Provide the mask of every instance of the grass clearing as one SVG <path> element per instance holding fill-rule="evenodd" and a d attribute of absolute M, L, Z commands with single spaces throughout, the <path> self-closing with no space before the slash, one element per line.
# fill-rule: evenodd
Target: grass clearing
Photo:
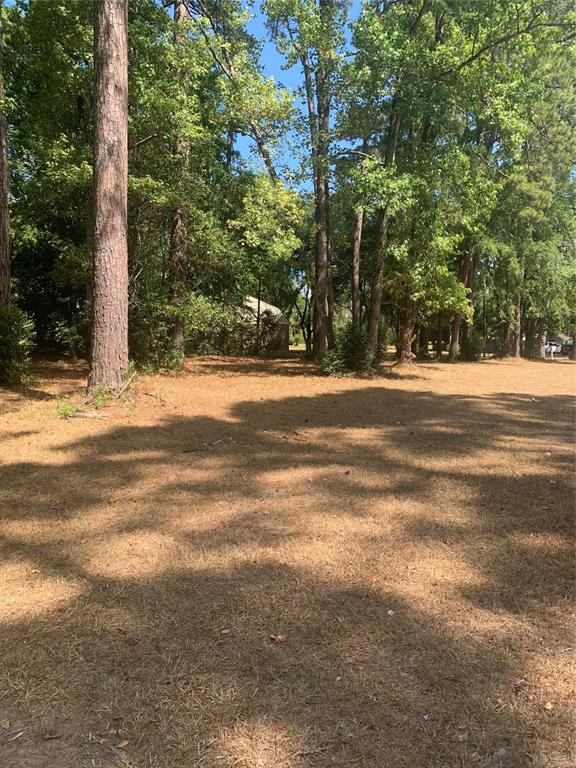
<path fill-rule="evenodd" d="M 568 361 L 417 365 L 400 377 L 325 379 L 295 355 L 279 361 L 211 357 L 189 362 L 182 377 L 139 377 L 130 406 L 115 402 L 102 410 L 105 420 L 59 418 L 55 401 L 82 393 L 84 370 L 76 364 L 38 365 L 34 390 L 0 390 L 0 765 L 4 768 L 210 768 L 403 767 L 566 768 L 575 764 L 573 646 L 574 387 L 576 366 Z"/>

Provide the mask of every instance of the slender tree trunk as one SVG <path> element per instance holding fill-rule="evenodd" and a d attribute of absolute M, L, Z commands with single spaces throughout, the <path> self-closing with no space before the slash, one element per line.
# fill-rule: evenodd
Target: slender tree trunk
<path fill-rule="evenodd" d="M 545 357 L 545 352 L 544 348 L 546 336 L 543 321 L 536 318 L 530 318 L 525 321 L 523 334 L 525 337 L 524 356 L 530 359 L 539 359 Z"/>
<path fill-rule="evenodd" d="M 227 131 L 226 146 L 226 167 L 229 172 L 231 170 L 234 151 L 235 131 L 231 128 Z"/>
<path fill-rule="evenodd" d="M 428 335 L 428 327 L 421 326 L 419 330 L 418 339 L 418 345 L 417 354 L 419 358 L 423 359 L 427 359 L 428 355 L 428 344 L 429 340 Z"/>
<path fill-rule="evenodd" d="M 444 342 L 443 339 L 443 314 L 441 311 L 438 316 L 438 321 L 436 333 L 435 352 L 436 358 L 440 359 L 442 355 Z"/>
<path fill-rule="evenodd" d="M 352 304 L 352 324 L 355 329 L 359 331 L 361 324 L 361 305 L 360 282 L 360 257 L 362 233 L 364 214 L 363 209 L 359 209 L 356 214 L 355 221 L 353 247 L 352 270 L 351 292 Z"/>
<path fill-rule="evenodd" d="M 572 345 L 570 354 L 570 358 L 572 361 L 576 361 L 576 333 L 572 335 Z"/>
<path fill-rule="evenodd" d="M 539 347 L 539 336 L 537 332 L 536 318 L 530 318 L 524 321 L 524 332 L 525 339 L 524 354 L 527 358 L 532 359 L 536 358 Z"/>
<path fill-rule="evenodd" d="M 356 212 L 355 221 L 353 243 L 352 268 L 351 288 L 352 308 L 352 324 L 355 329 L 359 330 L 361 326 L 361 304 L 360 281 L 360 266 L 361 246 L 364 215 L 364 210 L 361 208 Z M 368 143 L 365 138 L 362 145 L 362 152 L 366 153 L 368 150 Z"/>
<path fill-rule="evenodd" d="M 513 347 L 512 353 L 514 358 L 521 358 L 522 326 L 522 301 L 520 295 L 517 301 L 515 317 Z"/>
<path fill-rule="evenodd" d="M 332 276 L 332 270 L 331 266 L 332 262 L 332 253 L 330 233 L 330 210 L 328 205 L 327 210 L 328 249 L 328 269 L 327 292 L 328 322 L 327 332 L 328 338 L 328 349 L 332 348 L 334 344 L 334 333 L 333 329 L 334 309 L 335 300 L 334 296 Z"/>
<path fill-rule="evenodd" d="M 450 328 L 450 339 L 448 355 L 448 362 L 455 362 L 458 355 L 459 347 L 459 340 L 462 316 L 458 313 L 452 320 Z"/>
<path fill-rule="evenodd" d="M 94 155 L 94 258 L 91 355 L 88 391 L 92 392 L 97 385 L 118 392 L 128 365 L 128 276 L 127 253 L 127 132 L 128 102 L 127 0 L 94 0 L 94 104 L 95 126 Z"/>
<path fill-rule="evenodd" d="M 330 129 L 330 83 L 329 74 L 322 56 L 318 55 L 318 61 L 313 71 L 309 55 L 306 51 L 301 58 L 303 68 L 310 134 L 314 187 L 316 236 L 315 243 L 315 283 L 313 297 L 313 349 L 316 356 L 320 355 L 332 346 L 333 340 L 330 307 L 329 273 L 330 253 L 328 209 L 329 205 L 328 160 Z M 331 0 L 320 0 L 320 16 L 322 20 L 331 13 Z"/>
<path fill-rule="evenodd" d="M 522 353 L 522 339 L 523 317 L 523 304 L 522 289 L 524 281 L 525 269 L 525 258 L 522 252 L 520 260 L 520 276 L 516 302 L 513 335 L 513 341 L 512 354 L 514 358 L 520 358 Z"/>
<path fill-rule="evenodd" d="M 310 294 L 309 288 L 307 288 L 304 299 L 304 309 L 301 311 L 296 303 L 296 309 L 300 317 L 300 326 L 304 340 L 307 354 L 312 353 L 312 332 L 310 318 L 310 309 L 311 303 L 309 298 Z"/>
<path fill-rule="evenodd" d="M 413 360 L 412 344 L 414 340 L 415 317 L 414 304 L 410 297 L 409 289 L 407 288 L 399 322 L 398 339 L 399 361 L 400 365 L 411 365 Z"/>
<path fill-rule="evenodd" d="M 256 329 L 256 355 L 259 356 L 260 352 L 260 344 L 261 322 L 261 294 L 262 282 L 260 276 L 258 281 L 257 298 L 257 306 Z"/>
<path fill-rule="evenodd" d="M 11 262 L 9 228 L 8 181 L 7 121 L 2 109 L 2 104 L 4 97 L 3 62 L 3 33 L 2 12 L 3 0 L 0 0 L 0 307 L 9 307 L 11 302 Z"/>
<path fill-rule="evenodd" d="M 474 266 L 474 259 L 475 251 L 473 242 L 469 241 L 466 247 L 461 267 L 461 281 L 467 288 L 472 289 Z M 451 325 L 451 331 L 448 357 L 448 361 L 452 363 L 456 361 L 459 352 L 460 342 L 460 334 L 463 316 L 459 313 L 453 319 Z"/>
<path fill-rule="evenodd" d="M 507 357 L 511 355 L 513 344 L 513 330 L 510 326 L 506 326 L 503 330 L 502 342 L 501 357 Z"/>
<path fill-rule="evenodd" d="M 185 193 L 181 193 L 181 199 L 174 207 L 172 218 L 169 264 L 169 289 L 171 302 L 176 311 L 171 331 L 171 343 L 183 360 L 185 352 L 185 324 L 182 306 L 185 300 L 186 286 L 187 244 L 188 240 L 186 211 L 182 201 Z M 176 25 L 175 36 L 175 43 L 178 57 L 181 48 L 185 45 L 186 35 L 184 26 L 188 18 L 188 5 L 186 0 L 174 0 L 174 17 Z M 176 173 L 180 184 L 186 177 L 190 146 L 188 138 L 184 136 L 178 136 L 174 153 L 176 161 Z M 182 89 L 186 90 L 186 74 L 179 65 L 177 73 Z"/>
<path fill-rule="evenodd" d="M 368 352 L 371 362 L 375 362 L 378 352 L 378 338 L 385 270 L 385 263 L 388 244 L 388 236 L 390 220 L 386 209 L 380 209 L 377 218 L 377 235 L 374 271 L 372 275 L 370 297 L 368 309 Z M 396 109 L 399 99 L 395 97 L 392 107 L 392 115 L 390 121 L 388 137 L 386 145 L 385 166 L 392 166 L 395 161 L 400 129 L 400 117 Z"/>
<path fill-rule="evenodd" d="M 257 145 L 262 158 L 268 171 L 270 177 L 273 182 L 277 182 L 279 179 L 273 164 L 271 156 L 265 141 L 262 135 L 260 128 L 257 123 L 251 123 L 252 135 Z"/>
<path fill-rule="evenodd" d="M 326 209 L 327 187 L 325 178 L 319 178 L 317 183 L 318 187 L 315 209 L 316 231 L 315 262 L 314 320 L 314 335 L 313 339 L 314 353 L 318 356 L 328 349 L 329 329 L 328 282 L 328 237 Z"/>
<path fill-rule="evenodd" d="M 368 352 L 372 362 L 376 359 L 378 348 L 378 333 L 382 300 L 385 262 L 388 244 L 389 217 L 386 209 L 379 211 L 378 218 L 376 253 L 376 263 L 372 279 L 370 300 L 368 310 Z M 384 162 L 385 167 L 394 166 L 396 159 L 396 154 L 399 140 L 401 119 L 399 108 L 402 98 L 400 82 L 391 104 L 391 113 Z M 430 8 L 430 0 L 423 0 L 419 10 L 409 29 L 409 34 L 413 39 L 417 34 L 421 21 Z M 444 21 L 436 28 L 436 40 L 440 43 L 444 30 Z"/>
<path fill-rule="evenodd" d="M 374 270 L 371 281 L 368 309 L 368 351 L 371 362 L 375 362 L 378 352 L 379 330 L 379 324 L 382 302 L 384 279 L 384 271 L 388 240 L 389 218 L 385 210 L 379 210 L 377 218 L 377 239 Z"/>
<path fill-rule="evenodd" d="M 545 328 L 541 333 L 540 337 L 539 350 L 538 356 L 540 359 L 544 359 L 545 357 L 546 332 Z"/>
<path fill-rule="evenodd" d="M 329 295 L 329 256 L 330 252 L 328 212 L 329 200 L 329 191 L 327 173 L 327 162 L 329 119 L 329 113 L 327 85 L 321 81 L 326 77 L 325 73 L 320 72 L 317 78 L 317 94 L 319 131 L 318 142 L 316 176 L 315 214 L 316 232 L 315 265 L 315 282 L 314 347 L 314 353 L 319 356 L 331 346 L 332 332 L 330 318 Z"/>
<path fill-rule="evenodd" d="M 328 253 L 327 242 L 327 222 L 326 207 L 323 203 L 319 205 L 320 194 L 325 192 L 325 187 L 320 185 L 320 172 L 318 156 L 319 152 L 319 119 L 314 96 L 314 89 L 311 66 L 307 51 L 301 59 L 303 69 L 308 113 L 314 193 L 316 234 L 315 243 L 314 276 L 314 287 L 312 291 L 311 307 L 312 325 L 312 347 L 315 355 L 321 355 L 327 348 L 326 322 L 322 322 L 323 314 L 319 305 L 321 301 L 325 306 L 326 320 L 328 315 L 327 306 L 326 284 L 328 273 L 327 257 Z M 320 293 L 324 287 L 324 299 L 318 297 L 318 287 L 320 282 Z"/>

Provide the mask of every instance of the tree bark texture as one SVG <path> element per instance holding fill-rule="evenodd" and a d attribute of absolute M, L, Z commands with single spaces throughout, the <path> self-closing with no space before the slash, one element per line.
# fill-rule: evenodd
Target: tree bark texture
<path fill-rule="evenodd" d="M 328 210 L 329 202 L 329 193 L 327 161 L 329 122 L 329 105 L 326 79 L 328 75 L 321 69 L 317 79 L 318 131 L 318 138 L 316 164 L 315 207 L 316 240 L 315 255 L 315 294 L 314 354 L 319 355 L 326 351 L 331 345 L 332 333 L 330 319 L 329 294 L 329 256 L 330 252 Z"/>
<path fill-rule="evenodd" d="M 544 348 L 545 340 L 546 336 L 542 320 L 535 318 L 529 318 L 525 320 L 523 334 L 525 337 L 525 342 L 523 352 L 525 357 L 529 359 L 537 359 L 545 357 Z"/>
<path fill-rule="evenodd" d="M 128 275 L 127 252 L 127 121 L 128 111 L 127 0 L 94 0 L 94 112 L 95 128 L 94 151 L 94 231 L 92 325 L 92 340 L 88 391 L 92 393 L 97 385 L 118 393 L 128 365 Z"/>
<path fill-rule="evenodd" d="M 352 301 L 352 320 L 353 326 L 356 330 L 360 330 L 361 320 L 360 272 L 360 260 L 361 242 L 364 214 L 363 209 L 359 209 L 356 214 L 355 221 L 353 247 L 352 270 L 351 295 Z"/>
<path fill-rule="evenodd" d="M 458 313 L 452 320 L 450 327 L 450 338 L 448 354 L 448 362 L 455 362 L 457 358 L 459 350 L 459 341 L 462 316 Z"/>

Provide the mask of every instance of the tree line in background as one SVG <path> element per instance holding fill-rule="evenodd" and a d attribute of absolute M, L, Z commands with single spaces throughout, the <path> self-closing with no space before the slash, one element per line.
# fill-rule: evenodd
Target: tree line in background
<path fill-rule="evenodd" d="M 24 374 L 30 346 L 91 358 L 89 388 L 120 389 L 131 359 L 145 369 L 179 368 L 186 353 L 257 351 L 259 333 L 241 309 L 250 294 L 280 307 L 293 324 L 293 331 L 329 372 L 374 368 L 391 341 L 404 364 L 419 356 L 477 359 L 486 347 L 501 355 L 539 357 L 546 335 L 576 333 L 576 219 L 575 215 L 576 99 L 576 12 L 571 0 L 377 0 L 353 9 L 341 0 L 264 0 L 261 9 L 284 66 L 301 75 L 301 86 L 292 93 L 264 74 L 260 61 L 263 43 L 249 34 L 249 9 L 239 0 L 18 0 L 0 12 L 0 377 L 15 381 Z M 242 151 L 248 141 L 261 162 L 247 162 Z"/>

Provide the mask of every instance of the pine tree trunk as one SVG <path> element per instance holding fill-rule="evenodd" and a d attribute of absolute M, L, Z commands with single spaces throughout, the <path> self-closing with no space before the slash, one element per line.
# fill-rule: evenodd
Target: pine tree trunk
<path fill-rule="evenodd" d="M 127 120 L 128 113 L 127 64 L 127 0 L 94 0 L 94 113 L 95 129 L 94 152 L 94 260 L 92 314 L 92 340 L 88 391 L 92 393 L 97 385 L 118 392 L 128 364 L 128 279 L 127 256 Z"/>
<path fill-rule="evenodd" d="M 572 334 L 572 345 L 570 354 L 570 358 L 572 361 L 576 361 L 576 334 Z"/>
<path fill-rule="evenodd" d="M 360 330 L 361 320 L 361 307 L 360 284 L 360 259 L 361 243 L 364 213 L 361 208 L 356 214 L 355 222 L 353 248 L 351 293 L 352 295 L 352 322 L 353 326 L 356 330 Z"/>
<path fill-rule="evenodd" d="M 188 239 L 185 207 L 180 202 L 173 208 L 169 262 L 169 288 L 170 300 L 176 311 L 173 321 L 170 342 L 183 360 L 185 351 L 185 324 L 182 306 L 185 300 L 186 286 L 187 244 Z M 184 27 L 189 15 L 187 0 L 174 0 L 174 17 L 176 25 L 175 42 L 178 57 L 178 49 L 182 47 L 186 38 Z M 186 176 L 190 146 L 187 137 L 181 136 L 177 140 L 174 153 L 176 161 L 176 176 L 180 184 Z M 186 76 L 183 69 L 179 68 L 177 74 L 182 88 L 186 89 Z"/>
<path fill-rule="evenodd" d="M 3 0 L 0 0 L 0 307 L 9 307 L 11 302 L 11 263 L 9 229 L 8 182 L 7 120 L 1 109 L 4 96 L 3 63 L 3 35 L 2 12 Z"/>

